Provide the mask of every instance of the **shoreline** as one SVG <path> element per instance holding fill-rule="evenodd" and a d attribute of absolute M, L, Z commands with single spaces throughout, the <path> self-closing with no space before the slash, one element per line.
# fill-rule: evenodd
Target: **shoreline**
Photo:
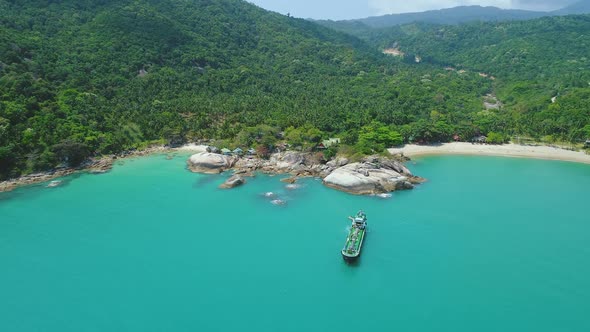
<path fill-rule="evenodd" d="M 392 154 L 401 154 L 407 157 L 413 157 L 433 155 L 458 155 L 491 156 L 550 160 L 566 161 L 586 164 L 590 164 L 590 155 L 579 151 L 574 151 L 542 145 L 537 146 L 521 145 L 512 143 L 501 145 L 474 144 L 465 142 L 453 142 L 433 145 L 424 145 L 408 144 L 398 148 L 391 148 L 387 150 Z"/>
<path fill-rule="evenodd" d="M 74 174 L 80 172 L 87 172 L 95 174 L 101 174 L 109 171 L 117 160 L 121 160 L 131 158 L 145 156 L 158 153 L 189 152 L 194 152 L 196 153 L 205 151 L 207 146 L 191 143 L 178 147 L 154 146 L 141 150 L 126 151 L 116 155 L 109 155 L 91 158 L 78 167 L 74 168 L 60 168 L 21 176 L 17 178 L 6 180 L 0 182 L 0 193 L 5 192 L 9 192 L 20 187 L 36 184 L 53 180 L 62 177 Z"/>
<path fill-rule="evenodd" d="M 583 152 L 569 150 L 541 145 L 537 146 L 521 145 L 511 143 L 502 145 L 475 144 L 464 142 L 452 142 L 433 145 L 425 145 L 407 144 L 398 148 L 389 148 L 388 151 L 393 155 L 401 155 L 405 157 L 414 157 L 434 155 L 457 155 L 490 156 L 551 160 L 590 164 L 590 155 Z M 8 192 L 20 187 L 50 181 L 57 178 L 80 172 L 86 172 L 97 174 L 108 172 L 117 160 L 145 156 L 158 153 L 172 153 L 176 152 L 193 153 L 206 152 L 207 145 L 191 143 L 178 147 L 153 146 L 143 150 L 127 151 L 117 155 L 110 155 L 92 158 L 77 168 L 63 168 L 21 176 L 21 177 L 0 182 L 0 192 Z"/>

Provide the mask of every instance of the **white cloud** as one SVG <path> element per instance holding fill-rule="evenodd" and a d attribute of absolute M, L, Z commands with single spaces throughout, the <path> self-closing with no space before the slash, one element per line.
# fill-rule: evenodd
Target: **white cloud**
<path fill-rule="evenodd" d="M 368 0 L 368 6 L 375 11 L 376 15 L 382 15 L 396 13 L 417 12 L 436 9 L 449 8 L 459 6 L 477 5 L 484 6 L 493 6 L 501 8 L 513 8 L 512 4 L 513 0 Z"/>

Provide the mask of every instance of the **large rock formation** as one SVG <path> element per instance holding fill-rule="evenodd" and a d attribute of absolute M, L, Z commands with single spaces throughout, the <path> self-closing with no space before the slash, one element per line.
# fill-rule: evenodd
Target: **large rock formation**
<path fill-rule="evenodd" d="M 421 178 L 415 177 L 402 163 L 392 159 L 375 156 L 368 157 L 359 162 L 349 164 L 349 160 L 345 158 L 337 158 L 324 164 L 318 157 L 318 154 L 289 151 L 273 154 L 269 160 L 263 160 L 251 157 L 239 158 L 210 153 L 199 153 L 192 156 L 188 161 L 189 168 L 194 172 L 209 173 L 218 173 L 233 167 L 235 174 L 252 174 L 256 171 L 274 174 L 291 174 L 295 177 L 289 178 L 289 182 L 294 182 L 299 176 L 313 176 L 322 178 L 325 185 L 332 188 L 354 194 L 377 194 L 406 189 L 413 189 L 413 184 L 422 182 Z M 242 178 L 234 176 L 220 187 L 225 188 L 232 188 L 245 182 Z"/>
<path fill-rule="evenodd" d="M 216 174 L 228 169 L 232 167 L 236 161 L 236 157 L 227 156 L 219 154 L 205 152 L 201 152 L 193 155 L 188 159 L 187 163 L 190 170 L 194 172 L 210 174 Z"/>
<path fill-rule="evenodd" d="M 400 163 L 389 159 L 374 157 L 369 157 L 362 162 L 354 163 L 343 166 L 336 169 L 326 176 L 323 181 L 326 186 L 343 191 L 358 195 L 369 194 L 376 194 L 389 192 L 397 190 L 410 189 L 414 187 L 412 182 L 416 183 L 420 180 L 415 178 L 407 168 Z"/>

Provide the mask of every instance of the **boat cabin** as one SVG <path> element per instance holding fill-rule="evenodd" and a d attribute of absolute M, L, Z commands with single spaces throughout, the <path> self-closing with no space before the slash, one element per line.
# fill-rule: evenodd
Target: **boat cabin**
<path fill-rule="evenodd" d="M 355 218 L 354 219 L 354 226 L 360 228 L 360 229 L 364 229 L 366 225 L 366 223 L 365 219 L 364 219 L 357 217 Z"/>
<path fill-rule="evenodd" d="M 353 219 L 351 216 L 351 218 L 353 222 L 353 227 L 355 227 L 360 229 L 364 229 L 366 226 L 366 219 L 367 221 L 366 215 L 363 211 L 359 211 L 355 217 Z"/>

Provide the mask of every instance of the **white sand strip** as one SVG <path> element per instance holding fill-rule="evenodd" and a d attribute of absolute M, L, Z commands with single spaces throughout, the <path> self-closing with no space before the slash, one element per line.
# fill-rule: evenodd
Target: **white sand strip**
<path fill-rule="evenodd" d="M 532 146 L 513 144 L 496 145 L 476 144 L 461 142 L 452 142 L 433 145 L 419 145 L 409 144 L 399 148 L 392 148 L 387 150 L 393 154 L 402 154 L 409 157 L 427 155 L 440 155 L 444 154 L 465 155 L 480 155 L 527 158 L 570 161 L 574 162 L 590 164 L 590 155 L 583 152 L 573 151 L 547 146 Z"/>
<path fill-rule="evenodd" d="M 176 150 L 183 151 L 196 152 L 194 153 L 202 152 L 206 152 L 207 146 L 208 145 L 199 145 L 192 143 L 191 144 L 187 144 L 174 149 Z"/>

